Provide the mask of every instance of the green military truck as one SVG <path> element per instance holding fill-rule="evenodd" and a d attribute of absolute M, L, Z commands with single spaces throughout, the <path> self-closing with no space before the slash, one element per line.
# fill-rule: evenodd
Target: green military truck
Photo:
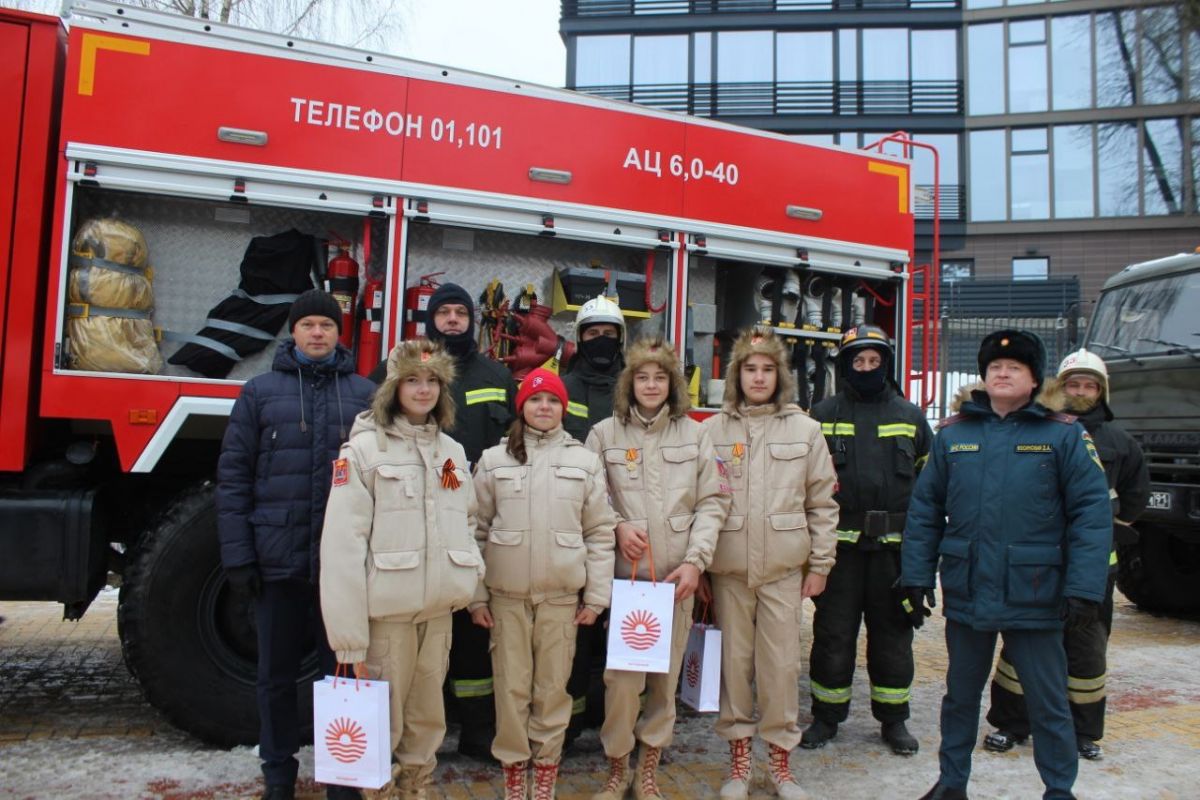
<path fill-rule="evenodd" d="M 1132 531 L 1117 525 L 1118 587 L 1143 610 L 1188 614 L 1200 611 L 1200 248 L 1195 251 L 1128 266 L 1105 282 L 1084 345 L 1105 359 L 1110 377 L 1111 407 L 1119 422 L 1134 436 L 1145 452 L 1151 480 L 1150 504 Z"/>

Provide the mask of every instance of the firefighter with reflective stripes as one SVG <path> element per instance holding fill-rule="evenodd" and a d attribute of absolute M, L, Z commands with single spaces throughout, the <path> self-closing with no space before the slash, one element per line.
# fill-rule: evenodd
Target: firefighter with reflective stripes
<path fill-rule="evenodd" d="M 892 382 L 894 351 L 884 331 L 872 325 L 860 325 L 844 334 L 838 358 L 841 390 L 812 408 L 812 416 L 821 423 L 838 475 L 838 556 L 824 593 L 817 597 L 810 665 L 813 722 L 803 733 L 801 746 L 810 750 L 823 746 L 837 734 L 838 725 L 848 717 L 861 620 L 866 619 L 868 667 L 872 714 L 882 723 L 882 737 L 897 755 L 916 754 L 919 744 L 906 728 L 914 669 L 912 648 L 913 628 L 893 589 L 900 574 L 900 549 L 906 511 L 916 475 L 928 456 L 932 435 L 921 410 L 901 396 Z"/>
<path fill-rule="evenodd" d="M 1148 470 L 1139 444 L 1126 432 L 1111 421 L 1115 418 L 1110 410 L 1107 369 L 1101 357 L 1083 349 L 1066 356 L 1059 368 L 1057 385 L 1046 390 L 1051 402 L 1059 402 L 1079 419 L 1093 439 L 1108 482 L 1114 521 L 1114 538 L 1137 535 L 1130 526 L 1145 509 L 1150 491 Z M 1102 758 L 1102 750 L 1097 741 L 1103 738 L 1106 701 L 1106 652 L 1113 616 L 1113 595 L 1116 573 L 1116 549 L 1111 549 L 1107 588 L 1098 618 L 1087 625 L 1064 631 L 1068 673 L 1067 688 L 1079 756 L 1093 761 Z M 992 680 L 988 722 L 999 729 L 985 737 L 984 748 L 1002 753 L 1029 738 L 1030 726 L 1022 685 L 1006 651 L 1002 649 Z"/>
<path fill-rule="evenodd" d="M 473 468 L 484 450 L 499 443 L 515 416 L 516 384 L 507 368 L 479 353 L 474 332 L 474 304 L 471 296 L 462 286 L 445 282 L 436 289 L 428 303 L 426 332 L 429 339 L 440 343 L 455 359 L 456 377 L 449 388 L 456 412 L 454 426 L 445 432 L 463 446 L 467 460 Z M 491 762 L 491 741 L 496 731 L 488 632 L 473 624 L 467 611 L 462 609 L 453 616 L 453 639 L 449 667 L 449 684 L 462 724 L 458 747 L 460 753 Z M 386 373 L 386 361 L 370 375 L 378 384 Z"/>
<path fill-rule="evenodd" d="M 623 354 L 626 337 L 624 318 L 618 304 L 601 295 L 589 300 L 580 307 L 574 324 L 577 349 L 562 379 L 569 398 L 563 421 L 565 432 L 585 443 L 594 424 L 612 417 L 614 390 L 625 363 Z M 569 748 L 586 724 L 600 724 L 603 711 L 603 675 L 606 647 L 605 615 L 600 625 L 579 628 L 574 662 L 568 686 L 573 699 L 573 714 L 566 741 Z M 589 694 L 597 701 L 588 707 Z"/>

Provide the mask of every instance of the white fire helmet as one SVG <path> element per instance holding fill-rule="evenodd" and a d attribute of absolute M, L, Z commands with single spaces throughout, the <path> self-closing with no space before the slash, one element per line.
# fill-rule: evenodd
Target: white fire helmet
<path fill-rule="evenodd" d="M 620 308 L 617 303 L 604 296 L 600 295 L 585 302 L 578 311 L 575 322 L 575 340 L 579 343 L 582 330 L 589 325 L 604 323 L 615 324 L 618 328 L 620 343 L 624 344 L 626 336 L 625 322 Z"/>
<path fill-rule="evenodd" d="M 1098 380 L 1101 386 L 1103 399 L 1106 405 L 1109 401 L 1109 385 L 1107 369 L 1105 363 L 1101 357 L 1085 349 L 1081 349 L 1067 355 L 1060 364 L 1057 375 L 1060 381 L 1064 380 L 1069 374 L 1084 373 Z"/>

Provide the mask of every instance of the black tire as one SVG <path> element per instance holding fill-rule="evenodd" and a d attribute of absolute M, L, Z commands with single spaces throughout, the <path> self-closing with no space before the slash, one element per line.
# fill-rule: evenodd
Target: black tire
<path fill-rule="evenodd" d="M 1200 610 L 1200 544 L 1187 541 L 1164 528 L 1139 525 L 1139 536 L 1137 542 L 1118 545 L 1118 568 L 1117 585 L 1123 594 L 1143 610 L 1156 613 L 1193 614 Z"/>
<path fill-rule="evenodd" d="M 232 589 L 221 568 L 216 527 L 215 486 L 209 480 L 178 493 L 139 542 L 123 578 L 118 607 L 118 626 L 126 665 L 140 683 L 149 702 L 178 727 L 207 742 L 221 746 L 250 745 L 258 741 L 259 726 L 256 702 L 256 632 L 251 598 Z M 300 719 L 307 723 L 300 740 L 311 739 L 311 692 L 300 691 Z M 315 653 L 306 659 L 304 681 L 310 682 L 317 671 Z"/>

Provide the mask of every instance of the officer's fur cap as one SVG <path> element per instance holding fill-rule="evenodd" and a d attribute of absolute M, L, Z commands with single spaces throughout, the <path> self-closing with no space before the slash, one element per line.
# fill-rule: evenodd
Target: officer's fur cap
<path fill-rule="evenodd" d="M 1040 387 L 1045 379 L 1047 357 L 1045 347 L 1038 334 L 1025 330 L 1007 329 L 993 332 L 982 340 L 978 356 L 979 371 L 981 376 L 986 378 L 987 368 L 992 361 L 1003 358 L 1012 359 L 1027 366 L 1032 372 L 1036 387 Z"/>
<path fill-rule="evenodd" d="M 757 354 L 766 355 L 776 363 L 777 381 L 776 391 L 771 401 L 779 408 L 791 402 L 795 395 L 795 378 L 789 366 L 789 351 L 784 341 L 770 330 L 753 327 L 742 332 L 734 343 L 726 375 L 723 410 L 727 412 L 734 412 L 745 399 L 740 384 L 740 370 L 743 363 L 751 356 Z"/>
<path fill-rule="evenodd" d="M 422 369 L 430 370 L 439 380 L 441 387 L 437 403 L 431 413 L 432 419 L 443 431 L 453 428 L 455 420 L 455 405 L 449 389 L 456 376 L 455 361 L 439 344 L 422 338 L 402 341 L 394 347 L 387 358 L 387 374 L 374 396 L 372 403 L 372 417 L 379 427 L 389 426 L 394 418 L 402 414 L 397 391 L 400 381 Z"/>
<path fill-rule="evenodd" d="M 656 337 L 637 340 L 625 353 L 625 366 L 619 376 L 614 393 L 613 407 L 615 417 L 627 422 L 636 403 L 633 391 L 634 373 L 641 367 L 649 363 L 657 363 L 669 376 L 668 412 L 673 418 L 687 412 L 691 404 L 687 386 L 680 361 L 672 346 L 661 337 Z"/>

